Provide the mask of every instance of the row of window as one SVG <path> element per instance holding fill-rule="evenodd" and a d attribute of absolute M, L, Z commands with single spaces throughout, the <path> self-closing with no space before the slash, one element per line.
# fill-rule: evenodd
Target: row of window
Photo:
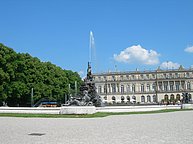
<path fill-rule="evenodd" d="M 157 102 L 157 97 L 158 96 L 154 95 L 151 97 L 149 94 L 146 98 L 143 94 L 141 97 L 141 101 L 142 103 L 149 102 Z M 164 94 L 164 101 L 168 101 L 169 100 L 173 101 L 174 100 L 178 100 L 176 101 L 180 100 L 180 94 L 177 94 L 176 96 L 173 94 L 170 95 L 170 96 L 166 94 L 165 96 Z M 133 97 L 128 96 L 124 97 L 126 96 L 121 96 L 121 101 L 128 101 L 128 102 L 132 101 L 136 101 L 136 96 L 131 96 Z M 111 97 L 112 101 L 116 101 L 116 97 L 114 96 Z M 107 96 L 104 96 L 104 100 L 107 100 Z M 190 96 L 191 98 L 191 95 Z"/>
<path fill-rule="evenodd" d="M 172 100 L 177 99 L 175 100 L 180 100 L 180 94 L 177 94 L 175 98 L 174 94 L 171 94 L 170 97 L 166 94 L 165 96 L 164 94 L 164 101 Z"/>
<path fill-rule="evenodd" d="M 192 77 L 193 72 L 192 74 L 192 72 L 186 72 L 184 73 L 163 73 L 159 74 L 161 73 L 157 74 L 156 73 L 152 74 L 142 74 L 138 75 L 140 74 L 136 75 L 135 74 L 129 75 L 122 75 L 114 76 L 116 75 L 108 76 L 99 76 L 97 77 L 96 75 L 95 80 L 104 81 L 109 80 L 113 81 L 122 80 L 135 80 L 140 79 L 138 80 L 149 79 L 163 79 L 178 78 L 188 78 Z"/>
<path fill-rule="evenodd" d="M 131 101 L 135 102 L 136 100 L 136 96 L 132 96 L 130 99 L 130 96 L 125 96 L 127 97 L 121 96 L 121 101 L 126 101 L 130 102 Z M 157 102 L 157 98 L 156 95 L 153 95 L 151 99 L 151 97 L 149 94 L 147 97 L 147 102 Z M 145 102 L 146 100 L 145 101 L 145 96 L 141 96 L 141 102 Z M 112 100 L 115 101 L 116 101 L 116 97 L 114 96 L 112 96 Z M 104 100 L 107 100 L 107 96 L 106 97 L 105 95 Z"/>
<path fill-rule="evenodd" d="M 110 93 L 112 88 L 112 93 L 121 92 L 121 93 L 128 92 L 136 92 L 136 85 L 134 84 L 131 85 L 133 86 L 127 85 L 126 90 L 125 92 L 125 86 L 123 85 L 121 85 L 121 89 L 119 91 L 119 86 L 118 86 L 115 84 L 113 84 L 109 85 L 111 84 L 106 85 L 108 84 L 104 85 L 103 90 L 102 92 L 102 86 L 98 86 L 98 93 L 105 93 L 109 92 Z M 159 83 L 158 84 L 158 91 L 172 91 L 174 90 L 179 91 L 181 86 L 182 90 L 183 89 L 191 90 L 191 86 L 190 82 L 187 82 L 187 83 L 186 87 L 185 84 L 181 85 L 179 84 L 181 83 L 176 83 L 174 86 L 174 83 L 170 83 L 168 86 L 168 83 L 163 83 L 165 84 Z M 155 91 L 156 89 L 156 85 L 154 82 L 152 85 L 148 84 L 147 83 L 146 88 L 145 90 L 145 85 L 143 84 L 141 84 L 140 88 L 140 92 L 146 92 Z M 107 88 L 108 86 L 108 90 L 107 92 Z"/>

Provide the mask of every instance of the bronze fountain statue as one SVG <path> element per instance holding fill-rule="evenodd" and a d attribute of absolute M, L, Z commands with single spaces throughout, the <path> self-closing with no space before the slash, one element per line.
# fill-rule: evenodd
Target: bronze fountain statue
<path fill-rule="evenodd" d="M 88 61 L 87 75 L 85 79 L 84 78 L 84 83 L 81 85 L 80 90 L 80 95 L 78 96 L 73 97 L 69 100 L 67 101 L 66 105 L 69 106 L 93 106 L 100 107 L 104 105 L 102 102 L 102 101 L 101 97 L 97 94 L 95 84 L 93 80 L 93 76 L 91 70 L 91 66 L 89 62 Z"/>

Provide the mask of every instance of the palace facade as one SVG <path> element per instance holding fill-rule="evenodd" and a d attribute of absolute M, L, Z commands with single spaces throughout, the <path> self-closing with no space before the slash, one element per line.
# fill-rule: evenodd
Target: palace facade
<path fill-rule="evenodd" d="M 179 102 L 182 98 L 182 93 L 187 93 L 190 98 L 192 97 L 193 93 L 193 69 L 185 69 L 180 65 L 179 69 L 171 70 L 162 70 L 159 68 L 154 71 L 137 71 L 139 70 L 128 72 L 110 72 L 97 74 L 93 74 L 95 84 L 98 93 L 102 98 L 105 103 L 137 103 L 144 104 L 149 103 L 149 104 L 153 103 L 168 102 Z"/>

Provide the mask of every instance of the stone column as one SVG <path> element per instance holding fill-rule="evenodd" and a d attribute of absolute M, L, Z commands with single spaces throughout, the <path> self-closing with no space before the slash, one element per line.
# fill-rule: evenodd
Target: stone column
<path fill-rule="evenodd" d="M 119 84 L 118 82 L 115 87 L 117 88 L 117 93 L 121 92 L 120 91 Z"/>
<path fill-rule="evenodd" d="M 174 89 L 173 87 L 174 91 L 176 91 L 176 84 L 174 80 L 174 87 L 173 85 Z"/>
<path fill-rule="evenodd" d="M 110 85 L 110 90 L 112 93 L 112 82 Z"/>
<path fill-rule="evenodd" d="M 160 91 L 159 86 L 158 80 L 156 83 L 156 90 L 159 91 Z"/>
<path fill-rule="evenodd" d="M 179 89 L 182 90 L 181 79 L 180 82 Z"/>
<path fill-rule="evenodd" d="M 184 85 L 185 83 L 185 90 L 187 90 L 187 81 L 185 81 Z"/>
<path fill-rule="evenodd" d="M 132 86 L 131 85 L 133 84 L 129 83 L 129 91 L 127 92 L 132 92 Z"/>
<path fill-rule="evenodd" d="M 162 91 L 164 91 L 164 84 L 162 80 Z"/>
<path fill-rule="evenodd" d="M 140 85 L 141 84 L 137 83 L 135 85 L 135 92 L 140 92 Z"/>
<path fill-rule="evenodd" d="M 144 92 L 147 92 L 147 86 L 146 82 L 142 85 L 144 85 Z"/>
<path fill-rule="evenodd" d="M 127 85 L 128 84 L 124 83 L 124 93 L 128 92 L 127 91 L 126 88 L 127 90 Z"/>
<path fill-rule="evenodd" d="M 105 83 L 102 88 L 102 92 L 105 93 L 105 88 L 104 90 L 105 85 Z"/>
<path fill-rule="evenodd" d="M 167 91 L 170 91 L 170 84 L 168 80 L 167 90 L 168 89 Z"/>
<path fill-rule="evenodd" d="M 107 92 L 110 93 L 111 93 L 111 84 L 108 84 L 107 87 Z"/>

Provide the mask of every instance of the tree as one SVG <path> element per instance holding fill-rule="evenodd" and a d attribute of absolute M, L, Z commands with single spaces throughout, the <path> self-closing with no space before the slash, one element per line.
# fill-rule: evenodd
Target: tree
<path fill-rule="evenodd" d="M 0 103 L 7 102 L 9 106 L 29 106 L 31 99 L 31 89 L 34 88 L 34 97 L 33 95 L 34 102 L 36 102 L 43 98 L 46 98 L 50 100 L 57 101 L 60 103 L 62 103 L 64 99 L 64 95 L 68 93 L 68 84 L 71 84 L 73 90 L 75 89 L 74 82 L 77 81 L 78 89 L 82 82 L 80 77 L 77 72 L 74 72 L 70 70 L 65 70 L 49 62 L 41 62 L 38 58 L 30 56 L 29 54 L 20 53 L 16 53 L 13 49 L 7 47 L 0 43 Z"/>

